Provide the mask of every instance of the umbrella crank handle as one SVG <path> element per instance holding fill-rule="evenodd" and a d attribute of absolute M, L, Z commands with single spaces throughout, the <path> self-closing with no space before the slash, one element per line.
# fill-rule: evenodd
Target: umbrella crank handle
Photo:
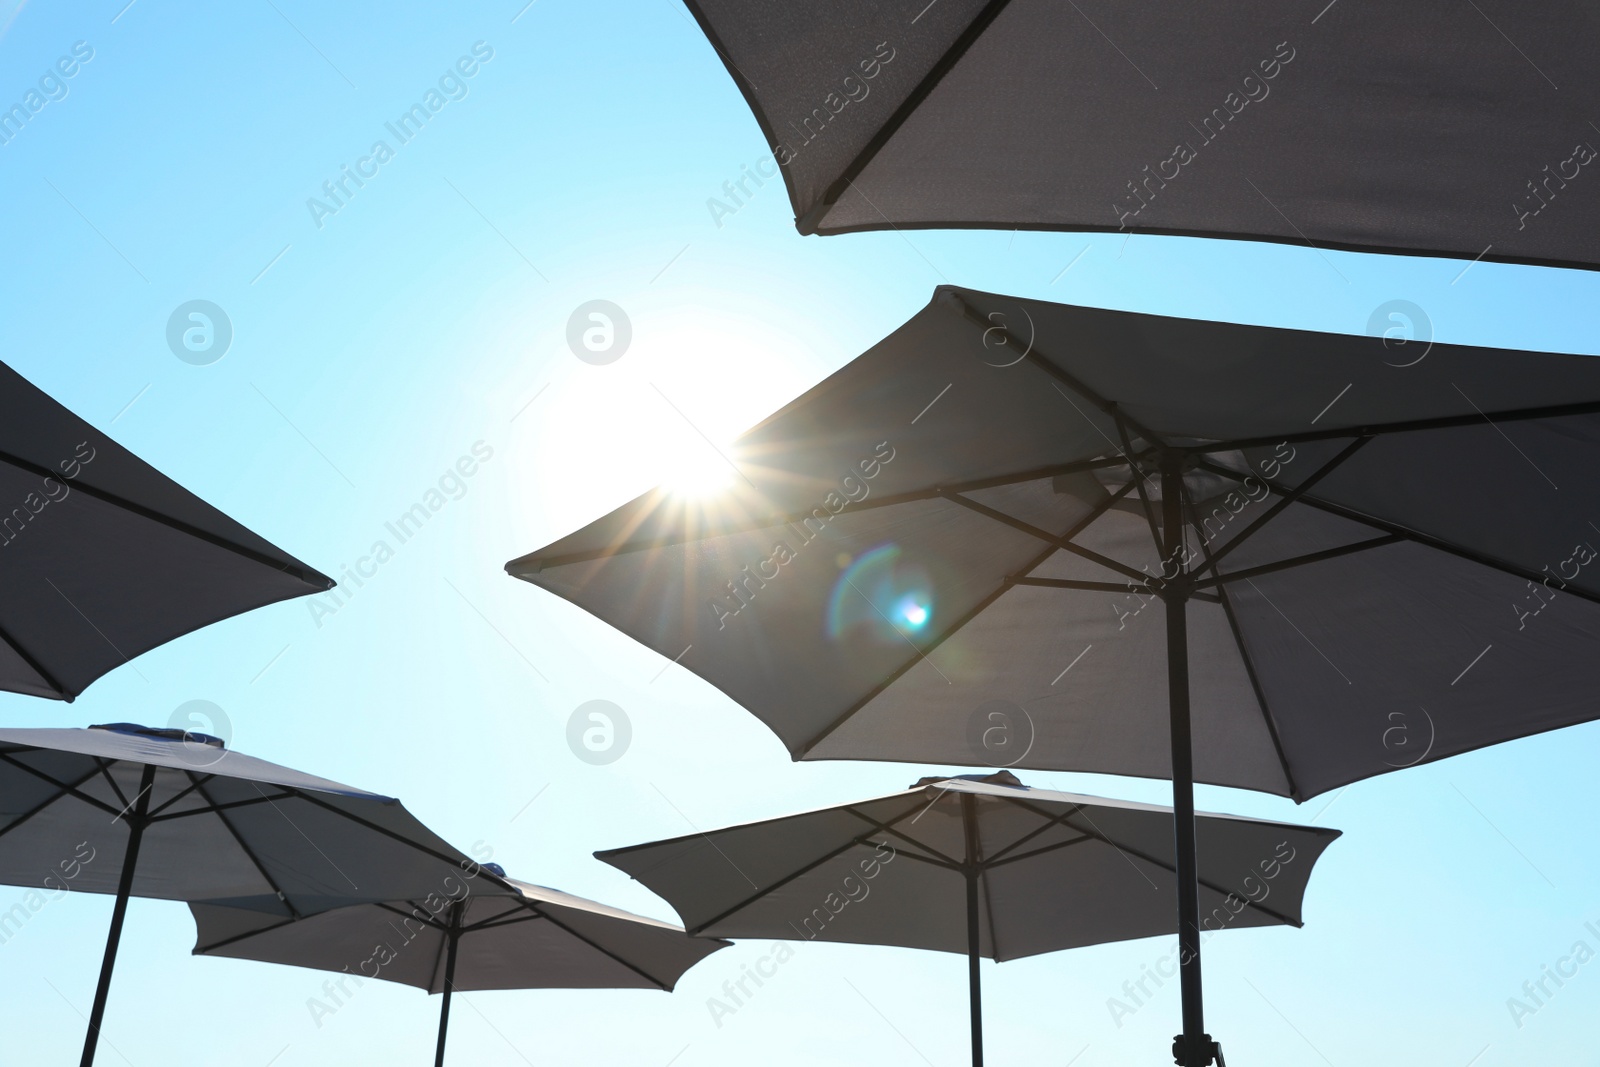
<path fill-rule="evenodd" d="M 1180 1067 L 1207 1067 L 1214 1062 L 1220 1067 L 1226 1067 L 1220 1044 L 1212 1039 L 1209 1034 L 1203 1035 L 1201 1047 L 1196 1057 L 1190 1058 L 1184 1045 L 1184 1035 L 1180 1034 L 1174 1037 L 1172 1051 L 1175 1063 Z"/>

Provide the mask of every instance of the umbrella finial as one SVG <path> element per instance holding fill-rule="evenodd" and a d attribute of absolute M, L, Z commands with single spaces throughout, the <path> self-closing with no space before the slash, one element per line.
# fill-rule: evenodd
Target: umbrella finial
<path fill-rule="evenodd" d="M 909 788 L 915 789 L 950 781 L 967 781 L 1021 788 L 1026 788 L 1020 780 L 1010 771 L 1003 769 L 987 775 L 972 774 L 952 776 L 929 776 L 920 779 Z"/>
<path fill-rule="evenodd" d="M 98 724 L 90 725 L 89 729 L 104 730 L 147 737 L 201 744 L 225 750 L 226 745 L 223 739 L 212 735 L 175 728 L 153 728 L 134 723 L 120 722 L 121 723 Z"/>

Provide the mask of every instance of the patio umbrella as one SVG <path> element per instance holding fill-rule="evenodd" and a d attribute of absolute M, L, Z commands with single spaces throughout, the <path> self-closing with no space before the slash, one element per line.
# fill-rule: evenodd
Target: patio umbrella
<path fill-rule="evenodd" d="M 332 588 L 333 582 L 213 508 L 105 436 L 4 365 L 0 363 L 0 690 L 71 701 L 98 677 L 126 661 L 180 635 L 257 607 Z"/>
<path fill-rule="evenodd" d="M 739 439 L 729 455 L 741 475 L 725 493 L 700 500 L 657 490 L 507 567 L 511 573 L 563 596 L 710 681 L 773 728 L 796 759 L 862 759 L 1002 765 L 1173 778 L 1180 872 L 1191 871 L 1193 780 L 1307 798 L 1356 780 L 1599 716 L 1600 637 L 1600 482 L 1600 361 L 1589 357 L 1411 343 L 1072 307 L 947 287 L 890 337 Z M 1185 966 L 1186 1031 L 1199 1043 L 1199 952 Z M 1185 893 L 1180 935 L 1196 949 L 1195 898 Z"/>
<path fill-rule="evenodd" d="M 398 801 L 226 750 L 220 740 L 193 733 L 116 724 L 81 729 L 0 729 L 0 884 L 35 885 L 42 868 L 71 890 L 117 894 L 81 1061 L 84 1067 L 93 1062 L 128 901 L 131 896 L 222 902 L 274 916 L 294 918 L 356 902 L 428 895 L 481 875 L 476 865 L 417 821 Z M 492 874 L 483 877 L 477 892 L 513 892 Z"/>
<path fill-rule="evenodd" d="M 511 879 L 515 896 L 476 896 L 466 886 L 421 897 L 346 907 L 297 920 L 276 918 L 257 911 L 209 903 L 190 903 L 198 931 L 194 953 L 301 966 L 399 982 L 442 995 L 435 1065 L 443 1066 L 451 997 L 454 990 L 553 988 L 639 988 L 671 991 L 683 972 L 730 942 L 686 937 L 681 928 L 635 915 L 553 889 Z M 498 864 L 485 867 L 503 876 Z"/>
<path fill-rule="evenodd" d="M 1174 863 L 1172 809 L 1026 787 L 1007 771 L 983 777 L 927 778 L 896 794 L 664 841 L 595 853 L 671 902 L 692 933 L 731 937 L 792 938 L 961 952 L 968 957 L 972 1063 L 983 1064 L 979 959 L 1011 960 L 1059 950 L 1176 932 L 1174 905 L 1179 881 Z M 1202 859 L 1198 873 L 1207 931 L 1283 924 L 1300 927 L 1304 892 L 1314 864 L 1339 831 L 1205 813 L 1195 818 Z"/>
<path fill-rule="evenodd" d="M 1264 240 L 1333 248 L 1600 268 L 1600 197 L 1591 188 L 1600 135 L 1590 104 L 1599 85 L 1591 59 L 1600 44 L 1600 23 L 1583 0 L 1365 5 L 1326 0 L 1207 0 L 1183 5 L 987 0 L 820 0 L 803 4 L 738 0 L 685 0 L 755 114 L 769 152 L 741 170 L 707 206 L 718 223 L 781 172 L 802 234 L 936 227 L 1133 232 Z"/>

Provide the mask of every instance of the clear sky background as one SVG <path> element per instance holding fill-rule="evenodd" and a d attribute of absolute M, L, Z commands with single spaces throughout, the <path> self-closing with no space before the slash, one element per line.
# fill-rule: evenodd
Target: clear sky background
<path fill-rule="evenodd" d="M 210 700 L 227 716 L 216 728 L 245 752 L 394 796 L 458 846 L 488 851 L 513 874 L 669 920 L 668 905 L 590 855 L 591 851 L 897 790 L 934 767 L 790 763 L 775 736 L 711 687 L 568 605 L 503 573 L 504 562 L 557 538 L 693 462 L 702 430 L 725 441 L 821 379 L 911 316 L 941 282 L 1103 307 L 1359 334 L 1384 302 L 1413 301 L 1438 340 L 1600 354 L 1600 274 L 1194 240 L 972 231 L 799 238 L 776 180 L 716 224 L 706 202 L 767 151 L 734 83 L 676 0 L 498 0 L 419 5 L 11 0 L 0 7 L 0 105 L 10 106 L 81 41 L 93 54 L 0 151 L 0 358 L 164 472 L 311 565 L 338 577 L 478 444 L 493 453 L 418 533 L 332 611 L 293 601 L 215 625 L 114 670 L 71 706 L 0 694 L 4 725 L 166 724 L 185 701 Z M 1311 881 L 1304 928 L 1229 932 L 1207 943 L 1208 1025 L 1238 1065 L 1592 1063 L 1600 962 L 1587 963 L 1519 1026 L 1506 1002 L 1581 941 L 1600 952 L 1596 809 L 1600 727 L 1584 726 L 1386 776 L 1307 803 L 1202 787 L 1202 807 L 1343 828 Z M 718 1024 L 706 1001 L 772 947 L 756 942 L 719 953 L 688 974 L 676 993 L 511 991 L 461 996 L 450 1031 L 453 1062 L 659 1065 L 862 1063 L 951 1067 L 967 1061 L 965 965 L 959 956 L 803 943 L 756 996 Z M 192 956 L 193 924 L 182 904 L 134 901 L 112 992 L 100 1063 L 249 1067 L 429 1062 L 439 1001 L 411 988 L 371 982 L 330 1016 L 312 1017 L 322 973 Z M 1106 1002 L 1171 946 L 1151 939 L 984 967 L 990 1057 L 1057 1067 L 1165 1063 L 1179 1008 L 1175 982 L 1118 1026 Z M 0 946 L 0 1006 L 7 1062 L 76 1063 L 112 899 L 74 893 L 52 901 Z M 569 315 L 592 298 L 624 307 L 634 336 L 623 358 L 602 367 L 577 360 L 564 341 Z M 234 329 L 226 355 L 205 366 L 179 360 L 165 341 L 173 309 L 194 298 L 220 305 Z M 630 716 L 632 745 L 609 766 L 576 759 L 565 739 L 573 709 L 601 698 Z M 479 43 L 493 52 L 419 134 L 402 146 L 384 129 Z M 315 219 L 306 202 L 383 138 L 395 152 L 334 214 Z M 1158 782 L 1030 772 L 1034 784 L 1161 802 Z M 0 888 L 0 912 L 24 897 Z"/>

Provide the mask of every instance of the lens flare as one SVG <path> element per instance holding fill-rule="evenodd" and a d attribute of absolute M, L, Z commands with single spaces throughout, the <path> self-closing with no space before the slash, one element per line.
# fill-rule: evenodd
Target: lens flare
<path fill-rule="evenodd" d="M 923 568 L 902 558 L 902 549 L 892 542 L 863 553 L 845 566 L 830 595 L 827 617 L 827 635 L 833 641 L 866 637 L 882 643 L 898 643 L 923 631 L 933 619 L 934 605 L 931 583 Z"/>

